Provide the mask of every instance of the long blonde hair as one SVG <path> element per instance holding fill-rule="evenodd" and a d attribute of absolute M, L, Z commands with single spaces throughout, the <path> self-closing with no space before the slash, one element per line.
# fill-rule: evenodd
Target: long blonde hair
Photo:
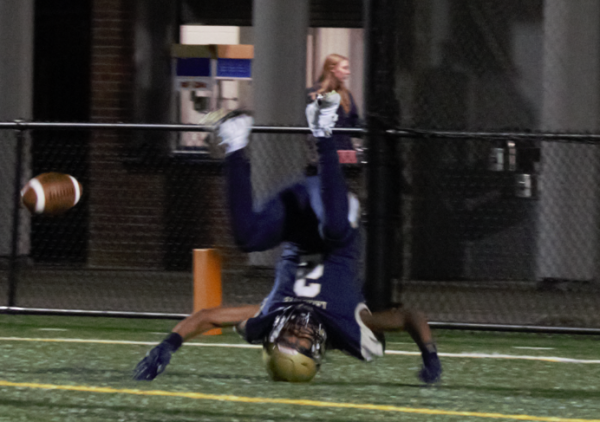
<path fill-rule="evenodd" d="M 312 94 L 313 99 L 319 94 L 323 94 L 334 90 L 339 93 L 341 97 L 341 101 L 340 103 L 347 114 L 349 112 L 351 107 L 350 94 L 343 81 L 341 81 L 333 74 L 333 70 L 341 61 L 350 61 L 347 57 L 334 53 L 328 55 L 325 59 L 321 73 L 318 80 L 319 86 L 318 90 Z"/>

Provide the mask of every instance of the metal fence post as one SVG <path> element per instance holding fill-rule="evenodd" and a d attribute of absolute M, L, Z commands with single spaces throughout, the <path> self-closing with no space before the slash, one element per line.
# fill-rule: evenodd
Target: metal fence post
<path fill-rule="evenodd" d="M 400 105 L 395 96 L 396 40 L 393 35 L 398 16 L 398 0 L 365 0 L 365 98 L 367 137 L 367 187 L 368 191 L 367 214 L 367 245 L 365 295 L 370 308 L 375 311 L 385 309 L 391 304 L 393 267 L 398 254 L 395 243 L 394 218 L 397 214 L 396 187 L 398 183 L 396 179 L 399 164 L 396 152 L 397 140 L 386 131 L 398 126 L 400 115 Z"/>
<path fill-rule="evenodd" d="M 16 157 L 15 170 L 13 200 L 12 233 L 11 249 L 8 280 L 9 281 L 8 290 L 8 307 L 14 307 L 16 303 L 17 277 L 18 268 L 17 264 L 18 256 L 19 232 L 20 220 L 20 196 L 21 182 L 22 164 L 24 144 L 24 130 L 19 127 L 20 120 L 16 120 Z"/>

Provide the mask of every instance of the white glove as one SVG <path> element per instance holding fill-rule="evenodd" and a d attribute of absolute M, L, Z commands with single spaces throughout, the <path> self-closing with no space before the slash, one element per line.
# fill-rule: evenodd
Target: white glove
<path fill-rule="evenodd" d="M 221 124 L 220 124 L 218 132 L 222 140 L 219 144 L 225 146 L 226 154 L 230 154 L 247 146 L 249 141 L 249 137 L 253 124 L 253 118 L 247 115 L 241 115 L 227 120 Z"/>
<path fill-rule="evenodd" d="M 306 108 L 306 115 L 309 126 L 312 132 L 315 137 L 330 137 L 334 126 L 338 118 L 337 111 L 339 107 L 341 99 L 340 95 L 337 92 L 333 91 L 323 96 L 319 95 L 315 101 L 309 104 Z"/>

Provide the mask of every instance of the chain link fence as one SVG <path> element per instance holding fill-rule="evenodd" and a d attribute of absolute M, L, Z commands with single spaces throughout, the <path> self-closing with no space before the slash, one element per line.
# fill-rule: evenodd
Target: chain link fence
<path fill-rule="evenodd" d="M 397 189 L 395 236 L 394 301 L 422 309 L 438 324 L 534 327 L 598 330 L 600 297 L 599 151 L 600 139 L 600 2 L 593 0 L 501 0 L 475 2 L 467 0 L 401 1 L 397 32 L 383 35 L 399 39 L 394 69 L 396 81 L 377 81 L 392 87 L 402 110 L 400 128 L 386 128 L 396 143 L 401 170 L 394 176 Z M 275 252 L 244 255 L 233 246 L 223 191 L 223 160 L 213 152 L 177 149 L 182 132 L 204 130 L 181 125 L 0 123 L 0 303 L 6 310 L 35 309 L 183 316 L 192 312 L 192 249 L 217 247 L 224 255 L 224 304 L 257 303 L 271 289 Z M 253 183 L 259 199 L 301 175 L 307 158 L 306 128 L 260 128 L 255 128 L 250 154 L 254 165 Z M 48 170 L 73 174 L 85 187 L 81 203 L 61 217 L 28 216 L 22 208 L 15 214 L 18 189 L 31 177 Z M 363 200 L 378 201 L 365 189 L 366 165 L 343 165 L 347 180 Z"/>
<path fill-rule="evenodd" d="M 389 227 L 398 234 L 395 300 L 425 310 L 431 320 L 441 324 L 485 324 L 600 329 L 596 310 L 600 304 L 600 289 L 597 283 L 598 218 L 594 177 L 581 178 L 580 168 L 598 167 L 598 135 L 452 132 L 402 130 L 394 131 L 405 167 L 398 181 L 398 227 Z M 193 282 L 192 249 L 217 248 L 223 254 L 223 300 L 225 304 L 258 303 L 272 286 L 274 253 L 244 255 L 233 246 L 224 196 L 223 160 L 204 153 L 177 152 L 141 157 L 128 145 L 138 134 L 161 129 L 158 125 L 110 125 L 99 127 L 81 125 L 70 130 L 40 129 L 0 130 L 1 141 L 17 149 L 20 141 L 24 147 L 22 154 L 25 171 L 15 179 L 16 162 L 2 163 L 2 177 L 11 193 L 32 175 L 47 171 L 70 172 L 82 182 L 84 191 L 80 204 L 59 217 L 29 216 L 24 209 L 19 209 L 17 250 L 6 248 L 2 258 L 0 294 L 6 310 L 54 311 L 175 317 L 192 313 Z M 266 197 L 270 191 L 301 176 L 307 160 L 306 128 L 257 128 L 248 152 L 254 164 L 253 180 L 256 197 Z M 53 145 L 52 159 L 39 168 L 28 150 L 47 136 L 59 140 L 61 133 L 78 138 Z M 366 167 L 361 163 L 343 165 L 349 186 L 364 199 Z M 10 238 L 15 220 L 14 201 L 1 209 L 5 240 Z M 172 145 L 186 125 L 171 125 L 179 130 L 159 130 L 167 143 Z"/>

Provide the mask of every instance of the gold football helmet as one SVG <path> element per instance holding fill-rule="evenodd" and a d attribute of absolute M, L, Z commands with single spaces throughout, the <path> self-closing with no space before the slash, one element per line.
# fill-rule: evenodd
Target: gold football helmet
<path fill-rule="evenodd" d="M 307 305 L 302 304 L 290 306 L 284 310 L 282 314 L 277 317 L 263 349 L 263 361 L 270 376 L 275 381 L 300 382 L 309 382 L 314 378 L 320 367 L 321 361 L 324 355 L 325 348 L 326 334 L 313 309 Z"/>
<path fill-rule="evenodd" d="M 297 351 L 297 350 L 273 343 L 267 343 L 263 349 L 263 361 L 270 377 L 275 381 L 283 381 L 299 383 L 302 382 L 308 382 L 312 380 L 318 371 L 319 367 L 315 360 Z"/>

